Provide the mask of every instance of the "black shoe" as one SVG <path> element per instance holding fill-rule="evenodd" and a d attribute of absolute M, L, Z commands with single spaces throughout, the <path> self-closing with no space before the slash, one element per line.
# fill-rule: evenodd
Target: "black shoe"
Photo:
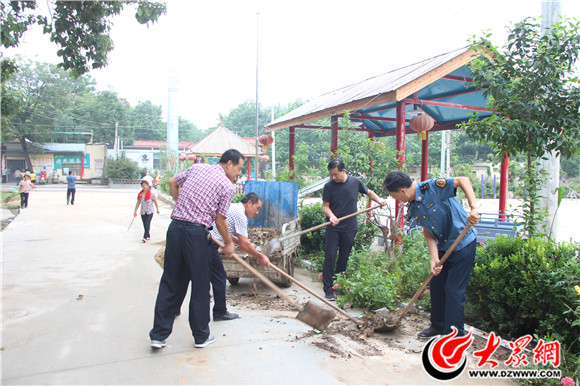
<path fill-rule="evenodd" d="M 421 339 L 428 339 L 439 335 L 443 335 L 445 331 L 441 330 L 437 330 L 431 326 L 430 327 L 423 331 L 419 333 L 418 334 L 418 338 Z"/>
<path fill-rule="evenodd" d="M 336 297 L 334 293 L 328 293 L 330 294 L 325 294 L 325 299 L 329 301 L 336 301 Z"/>
<path fill-rule="evenodd" d="M 226 311 L 226 313 L 222 315 L 214 315 L 213 320 L 216 321 L 226 321 L 233 320 L 239 318 L 239 315 L 234 313 L 229 313 L 231 312 Z"/>

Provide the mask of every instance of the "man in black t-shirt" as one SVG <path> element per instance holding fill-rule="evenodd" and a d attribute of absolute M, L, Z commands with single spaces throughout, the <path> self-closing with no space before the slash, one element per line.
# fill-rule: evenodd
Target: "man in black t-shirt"
<path fill-rule="evenodd" d="M 356 212 L 359 193 L 367 195 L 370 199 L 382 205 L 386 205 L 386 200 L 382 199 L 374 192 L 366 187 L 360 179 L 346 174 L 344 163 L 336 158 L 327 165 L 331 181 L 326 183 L 323 190 L 323 209 L 327 219 L 331 224 L 326 229 L 325 259 L 323 269 L 323 289 L 327 300 L 337 300 L 333 291 L 333 284 L 334 276 L 346 270 L 348 260 L 355 238 L 358 229 L 358 225 L 356 216 L 341 221 L 337 219 Z M 336 257 L 338 251 L 338 262 Z"/>

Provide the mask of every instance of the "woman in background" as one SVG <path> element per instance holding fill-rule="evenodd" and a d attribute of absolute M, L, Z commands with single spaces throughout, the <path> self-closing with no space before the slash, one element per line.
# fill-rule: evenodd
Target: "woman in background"
<path fill-rule="evenodd" d="M 144 231 L 142 242 L 145 243 L 150 239 L 150 228 L 151 222 L 154 212 L 154 205 L 156 209 L 158 214 L 160 214 L 157 200 L 155 196 L 150 189 L 149 184 L 147 180 L 142 180 L 141 183 L 142 189 L 138 195 L 134 213 L 135 218 L 140 205 L 142 210 L 140 211 L 142 220 L 143 221 Z"/>
<path fill-rule="evenodd" d="M 36 189 L 36 186 L 31 182 L 30 175 L 26 174 L 25 174 L 23 179 L 19 184 L 19 191 L 21 198 L 21 208 L 27 208 L 28 206 L 28 202 L 29 194 L 32 189 Z"/>

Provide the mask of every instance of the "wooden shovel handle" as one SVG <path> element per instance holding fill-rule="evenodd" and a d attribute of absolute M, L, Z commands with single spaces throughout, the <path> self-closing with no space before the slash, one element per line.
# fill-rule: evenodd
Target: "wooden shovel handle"
<path fill-rule="evenodd" d="M 430 274 L 417 291 L 411 300 L 407 305 L 404 310 L 398 318 L 395 323 L 396 326 L 407 313 L 411 307 L 416 301 L 419 296 L 424 290 L 434 275 L 431 272 Z M 449 248 L 436 266 L 438 267 L 442 265 L 446 261 L 449 256 L 471 227 L 468 223 L 467 225 L 457 238 L 452 244 L 450 248 Z"/>
<path fill-rule="evenodd" d="M 236 254 L 235 253 L 230 256 L 234 259 L 245 268 L 270 288 L 276 292 L 279 296 L 291 304 L 294 305 L 296 302 L 292 300 L 289 296 L 262 274 L 250 265 Z M 212 239 L 215 244 L 222 248 L 224 247 L 224 244 L 219 241 L 212 236 Z"/>
<path fill-rule="evenodd" d="M 326 226 L 331 225 L 330 221 L 326 222 L 302 231 L 285 236 L 278 239 L 280 242 L 290 238 L 302 235 L 319 229 Z M 364 209 L 348 215 L 342 217 L 337 220 L 341 221 L 363 213 L 371 211 L 380 208 L 384 205 L 377 205 L 372 207 Z"/>
<path fill-rule="evenodd" d="M 278 267 L 273 264 L 270 264 L 269 267 L 272 268 L 288 279 L 290 280 L 329 306 L 339 312 L 353 321 L 359 324 L 359 320 L 352 316 L 342 309 L 335 304 L 329 301 L 309 288 Z"/>

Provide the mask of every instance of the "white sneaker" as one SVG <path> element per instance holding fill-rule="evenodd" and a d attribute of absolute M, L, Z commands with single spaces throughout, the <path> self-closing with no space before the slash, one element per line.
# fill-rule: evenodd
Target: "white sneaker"
<path fill-rule="evenodd" d="M 166 340 L 161 341 L 155 340 L 151 340 L 151 347 L 156 349 L 160 349 L 166 346 Z"/>
<path fill-rule="evenodd" d="M 216 341 L 216 337 L 211 334 L 210 334 L 205 342 L 197 344 L 196 342 L 195 347 L 198 348 L 203 348 Z"/>

